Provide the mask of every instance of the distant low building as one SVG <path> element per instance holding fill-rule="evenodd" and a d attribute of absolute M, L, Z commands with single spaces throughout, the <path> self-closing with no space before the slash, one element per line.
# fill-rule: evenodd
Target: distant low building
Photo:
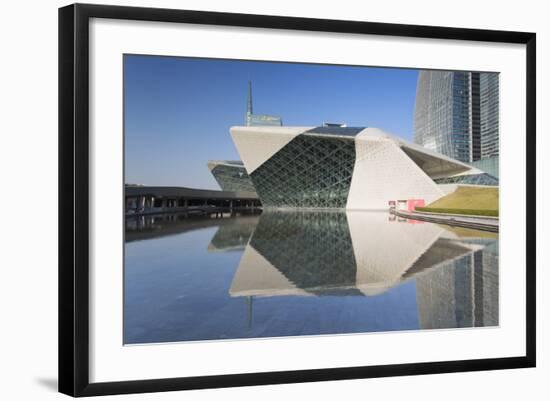
<path fill-rule="evenodd" d="M 263 115 L 247 114 L 247 126 L 282 126 L 282 121 L 280 117 L 276 116 L 267 115 Z"/>
<path fill-rule="evenodd" d="M 242 192 L 250 192 L 254 194 L 255 190 L 251 180 L 245 169 L 244 164 L 240 161 L 229 161 L 226 160 L 222 161 L 208 161 L 208 167 L 212 174 L 223 191 Z"/>

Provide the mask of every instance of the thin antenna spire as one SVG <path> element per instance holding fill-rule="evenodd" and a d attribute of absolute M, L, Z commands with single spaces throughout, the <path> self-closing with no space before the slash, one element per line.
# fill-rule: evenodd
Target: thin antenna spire
<path fill-rule="evenodd" d="M 252 93 L 252 85 L 251 81 L 249 81 L 248 90 L 248 100 L 247 111 L 249 114 L 253 114 L 253 110 Z"/>
<path fill-rule="evenodd" d="M 250 126 L 251 121 L 251 117 L 253 113 L 252 91 L 252 85 L 250 80 L 248 83 L 247 109 L 246 116 L 245 118 L 247 127 L 248 126 Z"/>

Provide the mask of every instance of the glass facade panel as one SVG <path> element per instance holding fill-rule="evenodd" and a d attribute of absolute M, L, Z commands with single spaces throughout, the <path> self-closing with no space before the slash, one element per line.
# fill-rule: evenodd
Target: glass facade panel
<path fill-rule="evenodd" d="M 472 163 L 472 166 L 497 178 L 499 178 L 499 156 L 492 156 Z"/>
<path fill-rule="evenodd" d="M 454 148 L 453 123 L 452 119 L 453 113 L 453 72 L 443 71 L 420 71 L 417 86 L 415 109 L 415 128 L 414 141 L 429 149 L 459 160 L 455 153 Z"/>
<path fill-rule="evenodd" d="M 499 75 L 495 73 L 480 73 L 480 86 L 481 98 L 480 112 L 481 118 L 481 158 L 484 159 L 490 157 L 499 155 Z"/>
<path fill-rule="evenodd" d="M 415 110 L 415 128 L 414 141 L 419 144 L 430 149 L 463 162 L 469 163 L 498 154 L 499 82 L 499 73 L 489 73 L 450 71 L 419 71 L 417 87 Z"/>
<path fill-rule="evenodd" d="M 494 186 L 498 186 L 499 182 L 498 178 L 492 176 L 486 173 L 480 174 L 466 175 L 436 179 L 434 181 L 439 184 L 462 184 L 477 185 Z"/>
<path fill-rule="evenodd" d="M 251 179 L 264 207 L 285 208 L 345 208 L 350 187 L 355 161 L 355 138 L 321 137 L 316 135 L 304 133 L 296 137 L 263 164 L 251 173 Z"/>

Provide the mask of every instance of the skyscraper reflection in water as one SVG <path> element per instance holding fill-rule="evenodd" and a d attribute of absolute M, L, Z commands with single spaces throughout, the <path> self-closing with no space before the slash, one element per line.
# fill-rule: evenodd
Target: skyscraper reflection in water
<path fill-rule="evenodd" d="M 498 241 L 489 244 L 481 251 L 477 251 L 467 255 L 454 262 L 445 265 L 427 275 L 416 278 L 417 298 L 420 326 L 424 329 L 431 329 L 461 327 L 497 326 L 499 321 L 498 308 Z"/>

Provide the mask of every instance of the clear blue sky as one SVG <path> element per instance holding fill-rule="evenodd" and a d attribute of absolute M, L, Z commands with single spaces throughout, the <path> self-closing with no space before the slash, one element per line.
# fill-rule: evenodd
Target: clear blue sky
<path fill-rule="evenodd" d="M 270 114 L 282 116 L 284 126 L 316 126 L 326 122 L 342 122 L 350 126 L 378 127 L 409 140 L 413 133 L 413 115 L 418 70 L 400 69 L 221 60 L 171 57 L 126 55 L 124 59 L 125 121 L 125 182 L 149 185 L 168 185 L 220 189 L 207 168 L 207 161 L 223 159 L 236 160 L 240 159 L 229 134 L 229 127 L 244 124 L 248 81 L 252 81 L 255 114 Z"/>

